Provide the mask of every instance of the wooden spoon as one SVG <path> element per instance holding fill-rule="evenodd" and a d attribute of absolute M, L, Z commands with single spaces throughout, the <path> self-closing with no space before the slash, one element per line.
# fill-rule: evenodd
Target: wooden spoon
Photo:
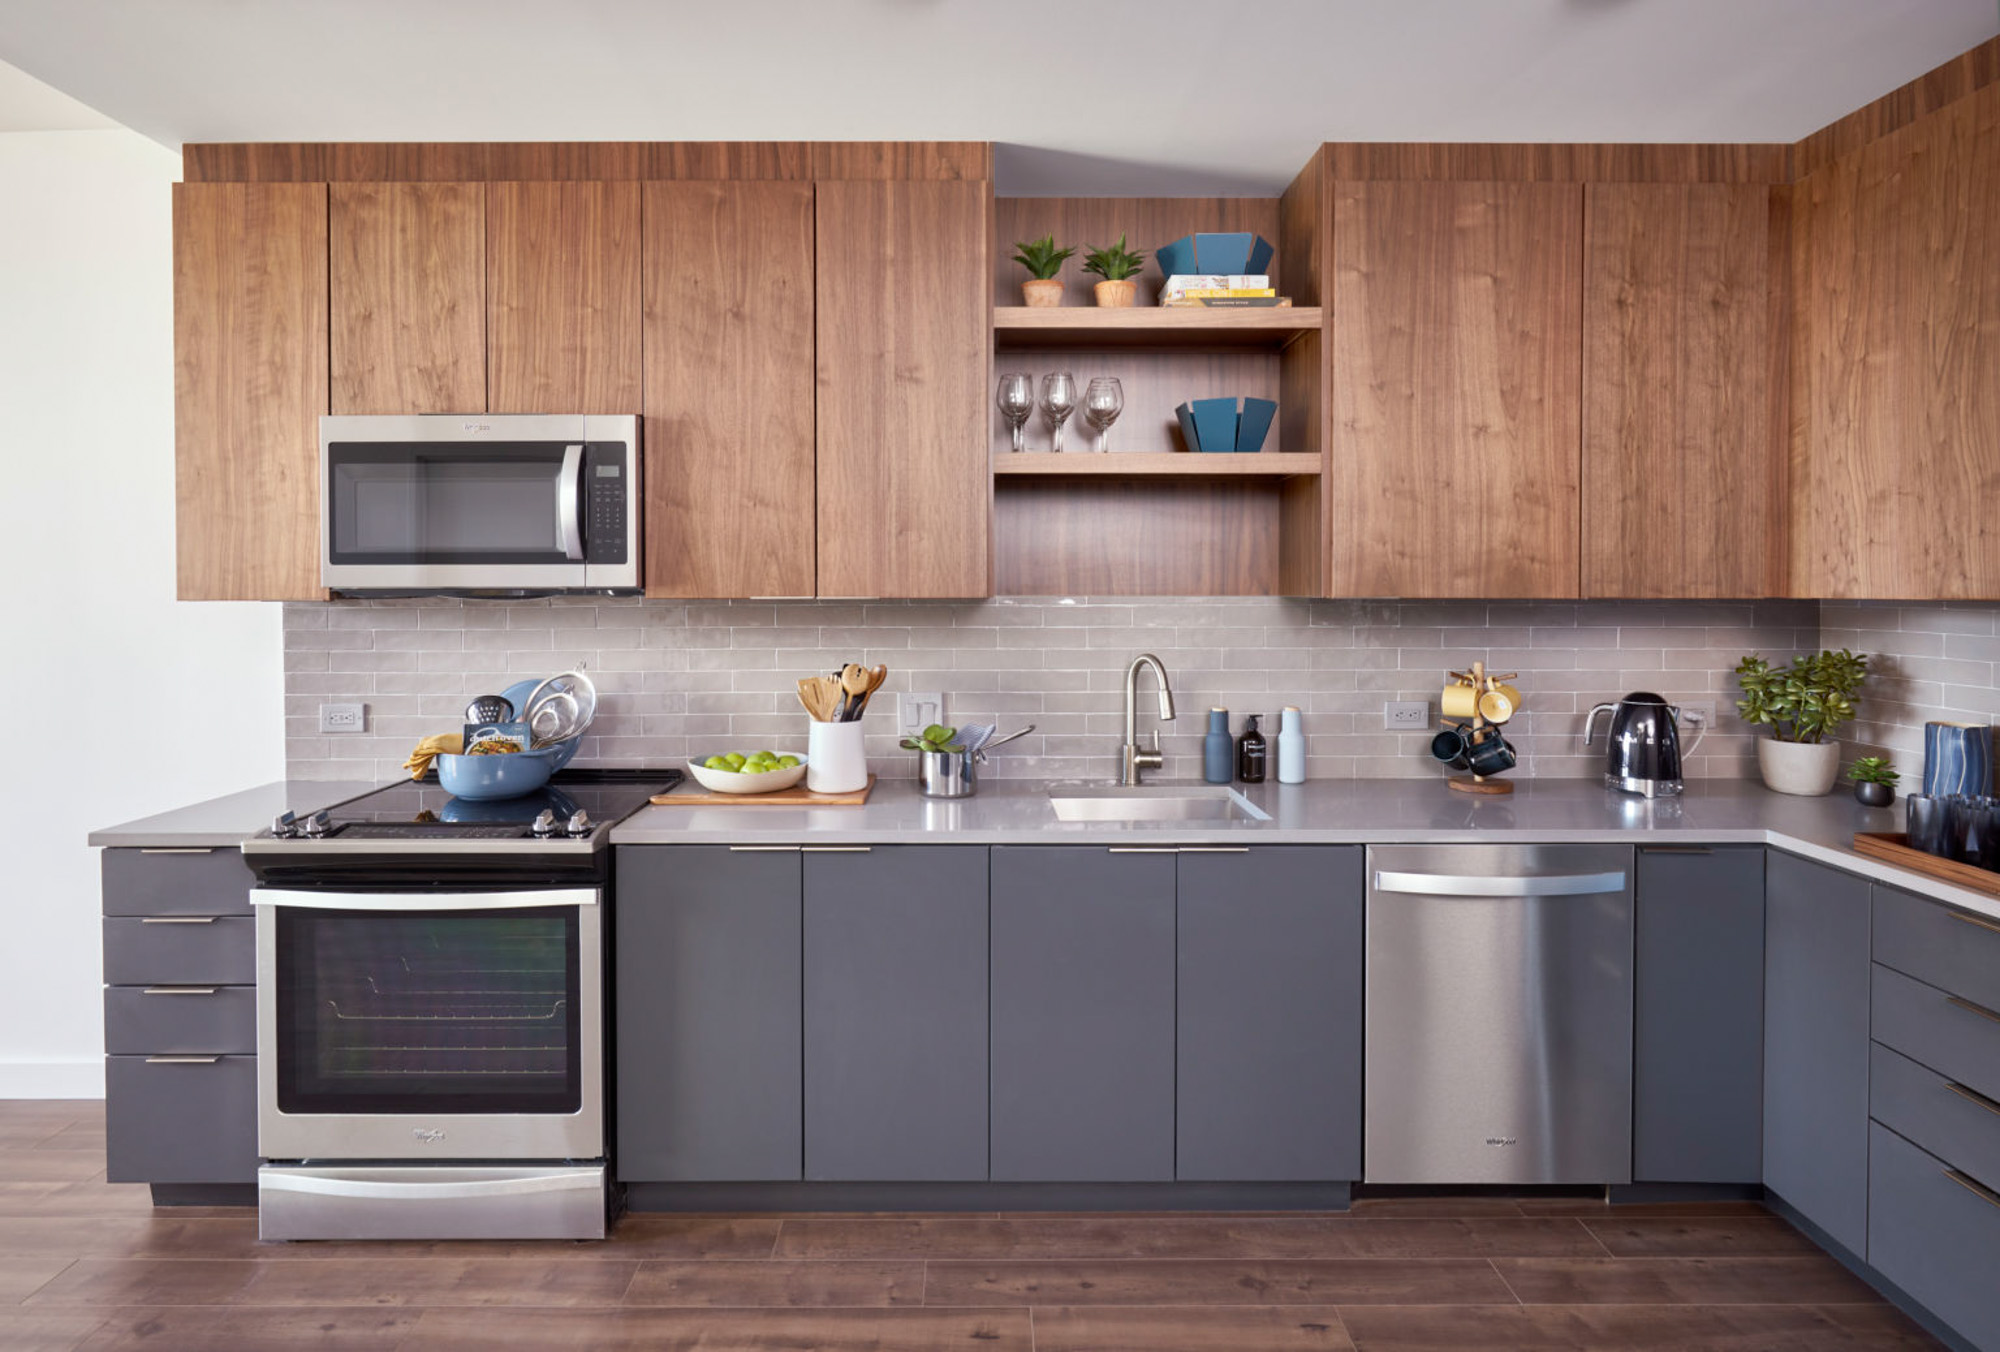
<path fill-rule="evenodd" d="M 843 668 L 839 685 L 845 696 L 841 703 L 838 714 L 838 721 L 852 721 L 860 716 L 862 704 L 857 702 L 863 699 L 869 690 L 869 673 L 858 665 L 850 663 Z"/>

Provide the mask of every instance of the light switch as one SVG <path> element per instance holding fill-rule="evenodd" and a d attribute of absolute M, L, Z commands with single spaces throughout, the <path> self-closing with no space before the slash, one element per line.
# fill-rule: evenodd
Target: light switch
<path fill-rule="evenodd" d="M 898 710 L 898 730 L 900 734 L 912 736 L 919 734 L 928 726 L 942 722 L 944 708 L 942 692 L 904 692 L 899 695 Z"/>

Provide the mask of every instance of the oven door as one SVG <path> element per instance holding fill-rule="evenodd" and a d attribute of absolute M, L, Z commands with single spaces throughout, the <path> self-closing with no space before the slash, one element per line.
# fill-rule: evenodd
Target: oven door
<path fill-rule="evenodd" d="M 349 893 L 257 889 L 259 1154 L 273 1160 L 586 1160 L 602 1157 L 602 961 L 599 892 L 593 889 L 474 893 Z"/>

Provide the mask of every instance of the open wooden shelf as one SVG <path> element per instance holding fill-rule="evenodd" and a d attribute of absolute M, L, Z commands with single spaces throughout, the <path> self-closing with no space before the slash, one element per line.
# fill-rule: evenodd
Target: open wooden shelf
<path fill-rule="evenodd" d="M 1318 476 L 1323 471 L 1319 454 L 1263 452 L 1248 454 L 1113 452 L 1103 454 L 1031 452 L 994 454 L 992 463 L 995 476 L 1123 478 L 1132 477 L 1215 478 Z"/>
<path fill-rule="evenodd" d="M 1144 307 L 1111 310 L 1092 307 L 1035 308 L 997 305 L 993 310 L 995 346 L 999 350 L 1087 344 L 1156 347 L 1283 347 L 1306 333 L 1318 334 L 1324 314 L 1318 306 L 1219 309 Z"/>

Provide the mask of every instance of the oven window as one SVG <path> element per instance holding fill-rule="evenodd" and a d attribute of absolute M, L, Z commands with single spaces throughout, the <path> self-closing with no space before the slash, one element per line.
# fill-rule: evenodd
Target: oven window
<path fill-rule="evenodd" d="M 333 443 L 328 449 L 329 540 L 331 561 L 338 564 L 550 563 L 566 557 L 559 537 L 564 447 L 559 444 L 512 443 L 467 447 Z"/>
<path fill-rule="evenodd" d="M 277 908 L 277 1107 L 285 1113 L 570 1113 L 581 1106 L 578 919 L 575 906 L 480 912 L 403 913 L 324 911 L 292 906 Z"/>

